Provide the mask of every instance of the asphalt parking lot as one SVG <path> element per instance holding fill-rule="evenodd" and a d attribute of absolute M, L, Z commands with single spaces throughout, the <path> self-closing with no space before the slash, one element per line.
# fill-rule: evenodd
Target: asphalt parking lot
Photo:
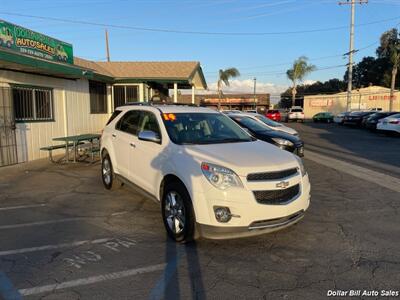
<path fill-rule="evenodd" d="M 306 144 L 305 164 L 312 182 L 312 203 L 304 219 L 293 227 L 272 234 L 243 239 L 222 241 L 202 240 L 186 245 L 177 245 L 167 239 L 157 204 L 124 187 L 114 191 L 106 191 L 101 184 L 99 164 L 88 165 L 84 164 L 54 165 L 44 160 L 0 169 L 0 294 L 5 299 L 246 299 L 325 299 L 330 290 L 400 291 L 400 154 L 400 139 L 329 124 L 289 124 L 299 131 Z"/>

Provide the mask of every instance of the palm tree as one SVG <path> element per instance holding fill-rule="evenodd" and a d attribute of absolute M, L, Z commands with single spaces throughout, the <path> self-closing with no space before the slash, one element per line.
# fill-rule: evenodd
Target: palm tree
<path fill-rule="evenodd" d="M 308 58 L 304 56 L 302 56 L 297 59 L 293 62 L 293 67 L 286 72 L 288 79 L 292 81 L 293 86 L 292 87 L 292 106 L 296 105 L 295 104 L 295 99 L 297 92 L 297 86 L 298 82 L 300 82 L 310 73 L 316 69 L 316 66 L 313 65 L 308 63 Z"/>
<path fill-rule="evenodd" d="M 388 57 L 390 62 L 392 66 L 391 79 L 390 102 L 389 107 L 389 111 L 393 111 L 393 105 L 395 86 L 396 82 L 396 78 L 398 71 L 399 66 L 400 68 L 400 35 L 397 29 L 392 29 L 382 34 L 380 41 L 381 46 L 378 50 L 382 56 Z"/>
<path fill-rule="evenodd" d="M 219 111 L 221 107 L 222 89 L 222 84 L 225 84 L 225 86 L 229 86 L 230 84 L 229 79 L 234 78 L 240 76 L 240 72 L 235 68 L 232 67 L 224 70 L 220 69 L 219 72 L 219 77 L 217 83 L 218 96 L 219 98 L 218 105 L 218 109 Z"/>

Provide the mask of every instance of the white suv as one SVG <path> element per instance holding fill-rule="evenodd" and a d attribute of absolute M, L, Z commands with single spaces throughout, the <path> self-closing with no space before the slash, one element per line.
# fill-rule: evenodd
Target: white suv
<path fill-rule="evenodd" d="M 310 183 L 301 159 L 290 153 L 267 143 L 254 139 L 229 118 L 223 114 L 210 109 L 186 106 L 158 105 L 127 105 L 116 109 L 104 130 L 101 140 L 102 176 L 104 186 L 108 189 L 116 186 L 115 179 L 135 187 L 160 203 L 163 222 L 170 237 L 178 242 L 185 242 L 200 236 L 219 239 L 255 235 L 280 229 L 295 223 L 302 218 L 310 203 Z"/>
<path fill-rule="evenodd" d="M 288 122 L 292 121 L 296 121 L 299 120 L 302 122 L 304 122 L 305 116 L 303 110 L 303 108 L 299 106 L 294 106 L 292 107 L 291 107 L 288 113 L 288 117 L 287 118 Z"/>

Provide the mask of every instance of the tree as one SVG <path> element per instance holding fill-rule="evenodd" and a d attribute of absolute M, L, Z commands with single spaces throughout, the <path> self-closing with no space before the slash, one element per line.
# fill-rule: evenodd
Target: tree
<path fill-rule="evenodd" d="M 293 67 L 286 72 L 288 79 L 292 81 L 292 106 L 294 106 L 297 92 L 297 86 L 298 82 L 300 82 L 310 73 L 316 69 L 317 68 L 313 65 L 308 63 L 308 58 L 304 56 L 302 56 L 297 59 L 293 62 Z"/>
<path fill-rule="evenodd" d="M 397 29 L 394 28 L 385 32 L 381 35 L 380 42 L 380 47 L 378 47 L 377 52 L 378 57 L 387 58 L 391 65 L 390 101 L 389 110 L 391 111 L 393 110 L 394 90 L 395 92 L 396 77 L 398 73 L 398 69 L 400 66 L 400 35 Z"/>
<path fill-rule="evenodd" d="M 225 86 L 229 86 L 230 84 L 229 79 L 234 78 L 240 76 L 240 72 L 235 68 L 232 67 L 224 70 L 220 69 L 219 72 L 219 76 L 217 84 L 218 95 L 219 99 L 218 104 L 218 109 L 219 111 L 221 107 L 222 89 L 222 85 L 225 84 Z"/>

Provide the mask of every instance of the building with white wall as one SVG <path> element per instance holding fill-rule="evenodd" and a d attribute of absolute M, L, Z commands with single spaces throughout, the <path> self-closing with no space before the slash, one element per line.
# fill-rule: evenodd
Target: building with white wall
<path fill-rule="evenodd" d="M 378 109 L 384 111 L 388 111 L 390 106 L 390 89 L 385 87 L 377 86 L 371 86 L 353 90 L 349 105 L 349 110 L 361 110 Z M 347 107 L 347 92 L 343 92 L 339 93 L 327 95 L 325 94 L 305 96 L 303 105 L 305 117 L 310 120 L 315 114 L 322 112 L 329 112 L 336 114 L 346 111 Z M 392 99 L 394 111 L 400 111 L 400 93 L 396 90 Z"/>
<path fill-rule="evenodd" d="M 7 22 L 0 20 L 0 26 L 7 27 L 7 43 L 4 37 L 0 36 L 0 166 L 8 165 L 46 157 L 47 153 L 40 152 L 41 147 L 57 144 L 52 139 L 56 137 L 88 133 L 97 133 L 101 131 L 109 117 L 116 107 L 127 102 L 158 100 L 177 101 L 179 89 L 191 89 L 193 102 L 196 90 L 206 89 L 206 82 L 199 62 L 95 62 L 73 57 L 71 45 Z M 169 97 L 169 90 L 173 90 L 173 95 Z"/>

